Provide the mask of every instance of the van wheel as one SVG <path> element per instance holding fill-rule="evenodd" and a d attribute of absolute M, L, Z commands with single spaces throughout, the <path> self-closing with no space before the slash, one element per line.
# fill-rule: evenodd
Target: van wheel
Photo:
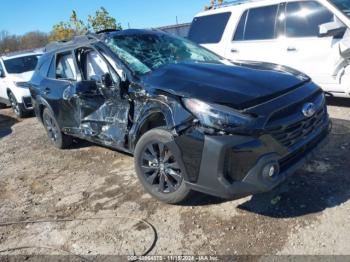
<path fill-rule="evenodd" d="M 50 111 L 46 108 L 43 113 L 43 123 L 46 130 L 49 138 L 56 148 L 63 149 L 69 147 L 70 144 L 71 146 L 72 141 L 72 137 L 66 135 L 62 133 L 57 122 L 55 118 Z"/>
<path fill-rule="evenodd" d="M 166 144 L 173 141 L 172 135 L 167 131 L 163 129 L 153 129 L 144 134 L 137 143 L 134 155 L 134 159 L 136 172 L 141 183 L 144 186 L 145 190 L 155 198 L 163 202 L 171 204 L 177 204 L 182 202 L 189 197 L 191 191 L 186 185 L 183 176 L 183 171 L 179 165 L 178 160 L 167 146 Z"/>
<path fill-rule="evenodd" d="M 11 106 L 12 109 L 14 113 L 15 113 L 18 118 L 22 118 L 26 116 L 26 113 L 24 108 L 22 104 L 18 103 L 18 102 L 12 92 L 9 92 L 8 96 Z"/>

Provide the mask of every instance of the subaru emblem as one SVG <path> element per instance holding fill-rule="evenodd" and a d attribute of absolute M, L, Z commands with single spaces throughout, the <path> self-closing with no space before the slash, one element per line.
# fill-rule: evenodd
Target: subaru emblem
<path fill-rule="evenodd" d="M 302 109 L 302 112 L 305 117 L 309 117 L 308 118 L 313 116 L 314 114 L 315 116 L 316 111 L 316 107 L 314 103 L 308 103 L 304 105 Z"/>

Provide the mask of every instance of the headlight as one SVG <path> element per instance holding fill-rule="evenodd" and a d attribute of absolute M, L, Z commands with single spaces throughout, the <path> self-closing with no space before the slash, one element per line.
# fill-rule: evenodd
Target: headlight
<path fill-rule="evenodd" d="M 186 108 L 194 115 L 198 118 L 202 125 L 222 130 L 222 129 L 246 126 L 252 122 L 253 118 L 250 116 L 242 114 L 228 107 L 216 104 L 207 103 L 196 99 L 189 99 L 187 98 L 182 100 Z"/>
<path fill-rule="evenodd" d="M 14 83 L 17 87 L 22 88 L 28 89 L 29 87 L 29 86 L 28 82 L 14 82 Z"/>

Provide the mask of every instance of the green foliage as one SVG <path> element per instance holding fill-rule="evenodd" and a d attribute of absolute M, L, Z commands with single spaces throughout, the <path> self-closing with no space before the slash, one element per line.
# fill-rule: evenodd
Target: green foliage
<path fill-rule="evenodd" d="M 107 29 L 122 29 L 120 23 L 117 23 L 115 18 L 111 17 L 108 12 L 104 7 L 100 7 L 100 9 L 96 11 L 95 16 L 93 16 L 89 15 L 88 20 L 88 27 L 90 31 L 91 29 L 95 32 L 101 31 Z"/>
<path fill-rule="evenodd" d="M 222 0 L 210 0 L 210 4 L 209 6 L 205 6 L 204 10 L 205 8 L 205 10 L 209 10 L 213 8 L 215 4 L 216 5 L 220 5 L 219 6 L 223 4 L 224 1 Z"/>
<path fill-rule="evenodd" d="M 52 31 L 49 37 L 49 41 L 56 41 L 69 40 L 75 36 L 80 35 L 87 33 L 88 30 L 83 21 L 78 19 L 76 11 L 73 10 L 69 20 L 69 22 L 61 22 L 53 26 Z"/>

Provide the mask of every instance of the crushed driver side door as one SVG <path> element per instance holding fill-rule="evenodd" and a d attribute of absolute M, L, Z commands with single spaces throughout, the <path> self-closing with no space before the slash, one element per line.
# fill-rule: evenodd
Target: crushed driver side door
<path fill-rule="evenodd" d="M 129 101 L 121 95 L 120 84 L 121 81 L 119 76 L 100 53 L 96 50 L 91 48 L 81 48 L 76 50 L 75 54 L 78 66 L 82 73 L 83 79 L 86 83 L 95 83 L 96 90 L 92 90 L 92 93 L 79 94 L 80 125 L 80 129 L 85 137 L 99 142 L 105 145 L 123 149 L 125 146 L 126 135 L 128 131 L 128 123 L 130 107 Z"/>

